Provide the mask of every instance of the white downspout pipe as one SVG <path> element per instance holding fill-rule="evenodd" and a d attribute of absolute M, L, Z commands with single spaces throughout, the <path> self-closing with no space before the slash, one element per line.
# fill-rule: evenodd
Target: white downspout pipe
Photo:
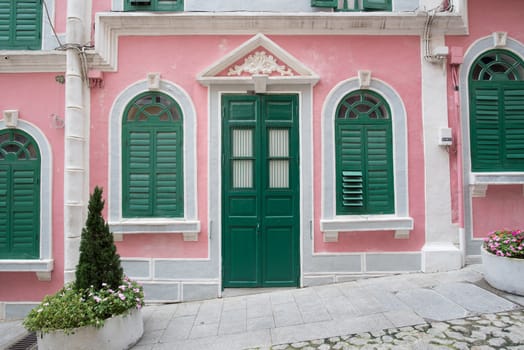
<path fill-rule="evenodd" d="M 88 125 L 86 107 L 86 96 L 89 92 L 84 81 L 82 61 L 80 54 L 82 45 L 88 41 L 88 25 L 85 20 L 87 4 L 85 0 L 67 0 L 66 42 L 65 103 L 65 129 L 64 152 L 64 283 L 74 281 L 76 266 L 78 262 L 81 232 L 86 215 L 88 178 L 87 163 L 87 134 L 86 125 Z"/>

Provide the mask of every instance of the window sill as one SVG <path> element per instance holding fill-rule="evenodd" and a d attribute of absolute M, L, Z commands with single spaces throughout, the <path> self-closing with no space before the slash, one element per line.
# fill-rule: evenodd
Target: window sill
<path fill-rule="evenodd" d="M 470 180 L 471 192 L 473 197 L 485 197 L 488 185 L 524 185 L 524 172 L 477 172 L 475 173 L 470 173 Z M 524 187 L 523 189 L 523 196 L 524 194 Z"/>
<path fill-rule="evenodd" d="M 10 259 L 0 260 L 0 272 L 35 272 L 37 276 L 40 281 L 51 281 L 51 272 L 54 266 L 54 260 L 52 259 Z"/>
<path fill-rule="evenodd" d="M 122 219 L 116 222 L 109 222 L 109 226 L 114 235 L 118 235 L 131 234 L 166 233 L 170 234 L 175 233 L 182 233 L 185 241 L 197 241 L 200 230 L 200 221 L 196 220 L 170 219 L 166 218 L 151 219 Z"/>
<path fill-rule="evenodd" d="M 339 232 L 370 231 L 395 231 L 395 239 L 408 239 L 410 231 L 413 229 L 413 219 L 410 217 L 400 217 L 392 215 L 378 215 L 362 216 L 358 216 L 338 216 L 334 219 L 324 219 L 320 221 L 320 228 L 324 236 L 324 242 L 337 242 Z"/>

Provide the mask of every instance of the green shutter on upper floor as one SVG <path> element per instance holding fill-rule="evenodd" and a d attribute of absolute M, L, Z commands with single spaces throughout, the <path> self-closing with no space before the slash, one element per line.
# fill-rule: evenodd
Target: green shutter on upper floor
<path fill-rule="evenodd" d="M 363 10 L 368 11 L 391 11 L 392 9 L 392 1 L 390 0 L 363 0 Z"/>
<path fill-rule="evenodd" d="M 184 4 L 183 0 L 125 0 L 124 10 L 129 11 L 163 11 L 167 12 L 172 11 L 184 11 Z"/>
<path fill-rule="evenodd" d="M 333 8 L 337 8 L 338 4 L 338 0 L 311 0 L 311 6 L 314 7 L 320 7 Z"/>
<path fill-rule="evenodd" d="M 0 0 L 0 49 L 36 50 L 41 49 L 42 15 L 42 0 Z"/>

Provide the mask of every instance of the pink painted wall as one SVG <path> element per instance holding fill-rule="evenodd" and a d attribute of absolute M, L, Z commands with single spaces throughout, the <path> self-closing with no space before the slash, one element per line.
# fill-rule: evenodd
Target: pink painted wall
<path fill-rule="evenodd" d="M 314 89 L 313 122 L 314 136 L 314 170 L 315 250 L 319 252 L 360 251 L 418 251 L 424 243 L 424 179 L 422 138 L 414 135 L 422 135 L 420 95 L 420 56 L 419 39 L 415 37 L 367 37 L 315 36 L 269 36 L 278 44 L 322 77 Z M 392 232 L 359 232 L 341 235 L 339 243 L 324 243 L 318 226 L 321 209 L 321 152 L 321 112 L 326 95 L 341 81 L 355 77 L 359 69 L 370 69 L 374 77 L 392 86 L 402 98 L 407 110 L 409 143 L 409 172 L 410 214 L 415 220 L 415 227 L 409 240 L 395 240 Z M 112 103 L 118 95 L 130 85 L 145 78 L 148 72 L 160 72 L 161 78 L 176 83 L 190 95 L 196 108 L 198 131 L 198 209 L 202 230 L 198 242 L 183 242 L 179 235 L 126 235 L 123 242 L 117 243 L 119 253 L 124 257 L 158 257 L 173 258 L 208 257 L 207 228 L 207 215 L 208 103 L 208 91 L 196 81 L 196 75 L 248 40 L 252 36 L 168 36 L 164 37 L 120 37 L 118 72 L 104 74 L 104 89 L 92 89 L 91 166 L 104 171 L 91 172 L 91 187 L 97 184 L 107 187 L 107 165 L 108 119 Z M 392 51 L 396 53 L 394 57 L 389 56 Z"/>
<path fill-rule="evenodd" d="M 513 0 L 497 2 L 495 11 L 485 11 L 493 7 L 493 2 L 488 0 L 469 1 L 468 16 L 470 32 L 470 36 L 448 36 L 445 44 L 450 47 L 457 47 L 462 49 L 464 53 L 478 40 L 489 36 L 496 31 L 508 32 L 508 37 L 524 43 L 524 34 L 521 17 L 524 12 L 524 3 L 520 0 Z M 490 230 L 505 228 L 524 228 L 524 222 L 520 213 L 524 212 L 524 201 L 519 199 L 522 195 L 522 188 L 518 186 L 489 186 L 486 198 L 474 198 L 472 202 L 473 228 L 473 236 L 478 238 L 485 237 Z M 451 154 L 450 162 L 452 177 L 452 196 L 455 219 L 463 226 L 464 215 L 462 201 L 462 163 L 460 149 L 461 139 L 460 118 L 469 118 L 469 116 L 460 116 L 454 107 L 455 101 L 455 93 L 450 80 L 448 88 L 449 121 L 459 144 L 459 154 Z M 466 82 L 460 82 L 461 89 L 465 87 Z M 460 101 L 461 105 L 469 101 Z M 451 77 L 451 70 L 447 70 L 450 77 Z"/>
<path fill-rule="evenodd" d="M 2 99 L 0 99 L 0 111 L 8 109 L 19 109 L 19 119 L 33 124 L 45 135 L 52 151 L 53 172 L 52 189 L 52 252 L 54 260 L 54 269 L 51 282 L 39 282 L 34 272 L 17 273 L 13 272 L 0 272 L 0 301 L 15 301 L 19 300 L 39 301 L 47 294 L 53 293 L 63 285 L 63 161 L 64 129 L 53 128 L 50 115 L 55 114 L 64 118 L 64 86 L 55 82 L 55 73 L 35 73 L 33 74 L 0 74 L 0 85 L 2 89 Z"/>

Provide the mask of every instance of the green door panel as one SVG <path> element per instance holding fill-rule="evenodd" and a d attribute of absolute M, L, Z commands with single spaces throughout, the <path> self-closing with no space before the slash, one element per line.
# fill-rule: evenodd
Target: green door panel
<path fill-rule="evenodd" d="M 299 215 L 298 202 L 298 95 L 224 95 L 222 99 L 223 113 L 223 212 L 222 240 L 223 244 L 223 287 L 250 287 L 297 286 L 299 273 L 298 220 Z"/>

